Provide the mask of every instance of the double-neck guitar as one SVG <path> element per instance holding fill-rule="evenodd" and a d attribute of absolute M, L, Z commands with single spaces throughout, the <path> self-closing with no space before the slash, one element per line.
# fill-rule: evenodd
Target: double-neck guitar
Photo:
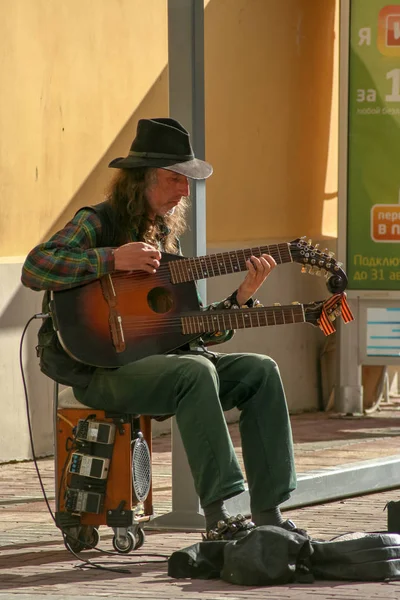
<path fill-rule="evenodd" d="M 189 258 L 163 253 L 159 269 L 154 275 L 140 271 L 116 272 L 102 277 L 84 285 L 52 293 L 50 307 L 53 323 L 62 346 L 74 358 L 84 363 L 100 367 L 117 367 L 154 354 L 168 353 L 197 338 L 203 333 L 224 330 L 306 322 L 317 325 L 324 306 L 323 302 L 243 309 L 201 311 L 194 281 L 247 270 L 246 261 L 252 255 L 270 254 L 280 264 L 295 262 L 302 264 L 304 269 L 311 273 L 317 273 L 326 275 L 328 290 L 334 293 L 342 293 L 348 282 L 345 273 L 330 253 L 321 251 L 301 238 L 291 242 L 214 254 L 200 257 Z"/>

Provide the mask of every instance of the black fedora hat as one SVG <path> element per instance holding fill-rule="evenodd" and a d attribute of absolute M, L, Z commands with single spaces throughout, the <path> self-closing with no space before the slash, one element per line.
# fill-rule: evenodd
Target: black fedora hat
<path fill-rule="evenodd" d="M 109 167 L 113 168 L 128 169 L 140 167 L 151 167 L 167 169 L 176 172 L 193 179 L 205 179 L 211 175 L 213 170 L 210 164 L 202 160 L 195 158 L 191 144 L 189 134 L 179 122 L 170 118 L 155 118 L 151 119 L 141 119 L 138 123 L 136 136 L 132 143 L 128 156 L 117 158 L 110 162 Z"/>

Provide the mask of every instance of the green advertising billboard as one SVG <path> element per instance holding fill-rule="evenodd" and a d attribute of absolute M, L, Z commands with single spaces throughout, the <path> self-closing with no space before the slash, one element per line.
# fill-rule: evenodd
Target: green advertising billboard
<path fill-rule="evenodd" d="M 350 21 L 348 127 L 347 226 L 347 271 L 349 279 L 349 289 L 360 290 L 400 290 L 400 2 L 391 4 L 382 0 L 350 0 Z"/>

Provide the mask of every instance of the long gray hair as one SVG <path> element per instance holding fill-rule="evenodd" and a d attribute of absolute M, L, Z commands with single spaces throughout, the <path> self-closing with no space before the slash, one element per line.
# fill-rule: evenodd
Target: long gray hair
<path fill-rule="evenodd" d="M 117 173 L 111 182 L 107 191 L 107 200 L 113 208 L 116 214 L 118 230 L 121 234 L 120 244 L 126 243 L 129 239 L 129 232 L 134 230 L 139 240 L 157 246 L 160 241 L 164 251 L 174 253 L 178 250 L 176 240 L 186 230 L 185 214 L 189 201 L 184 197 L 174 211 L 163 216 L 157 216 L 153 222 L 149 217 L 149 205 L 147 200 L 146 193 L 149 187 L 157 183 L 157 169 L 145 167 L 131 169 L 118 169 Z"/>

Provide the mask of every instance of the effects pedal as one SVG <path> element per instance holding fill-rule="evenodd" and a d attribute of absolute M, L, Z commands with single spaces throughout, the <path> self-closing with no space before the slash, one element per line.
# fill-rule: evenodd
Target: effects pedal
<path fill-rule="evenodd" d="M 79 513 L 87 512 L 88 513 L 94 513 L 98 514 L 102 512 L 104 500 L 104 494 L 99 494 L 99 493 L 67 488 L 65 495 L 65 508 L 68 512 Z"/>
<path fill-rule="evenodd" d="M 80 419 L 77 424 L 76 432 L 75 436 L 77 440 L 79 440 L 104 444 L 112 444 L 114 443 L 116 427 L 115 424 L 107 422 L 103 422 Z"/>
<path fill-rule="evenodd" d="M 72 454 L 69 466 L 69 472 L 75 474 L 87 477 L 90 477 L 98 479 L 107 479 L 110 461 L 109 459 L 85 455 L 77 452 Z"/>

